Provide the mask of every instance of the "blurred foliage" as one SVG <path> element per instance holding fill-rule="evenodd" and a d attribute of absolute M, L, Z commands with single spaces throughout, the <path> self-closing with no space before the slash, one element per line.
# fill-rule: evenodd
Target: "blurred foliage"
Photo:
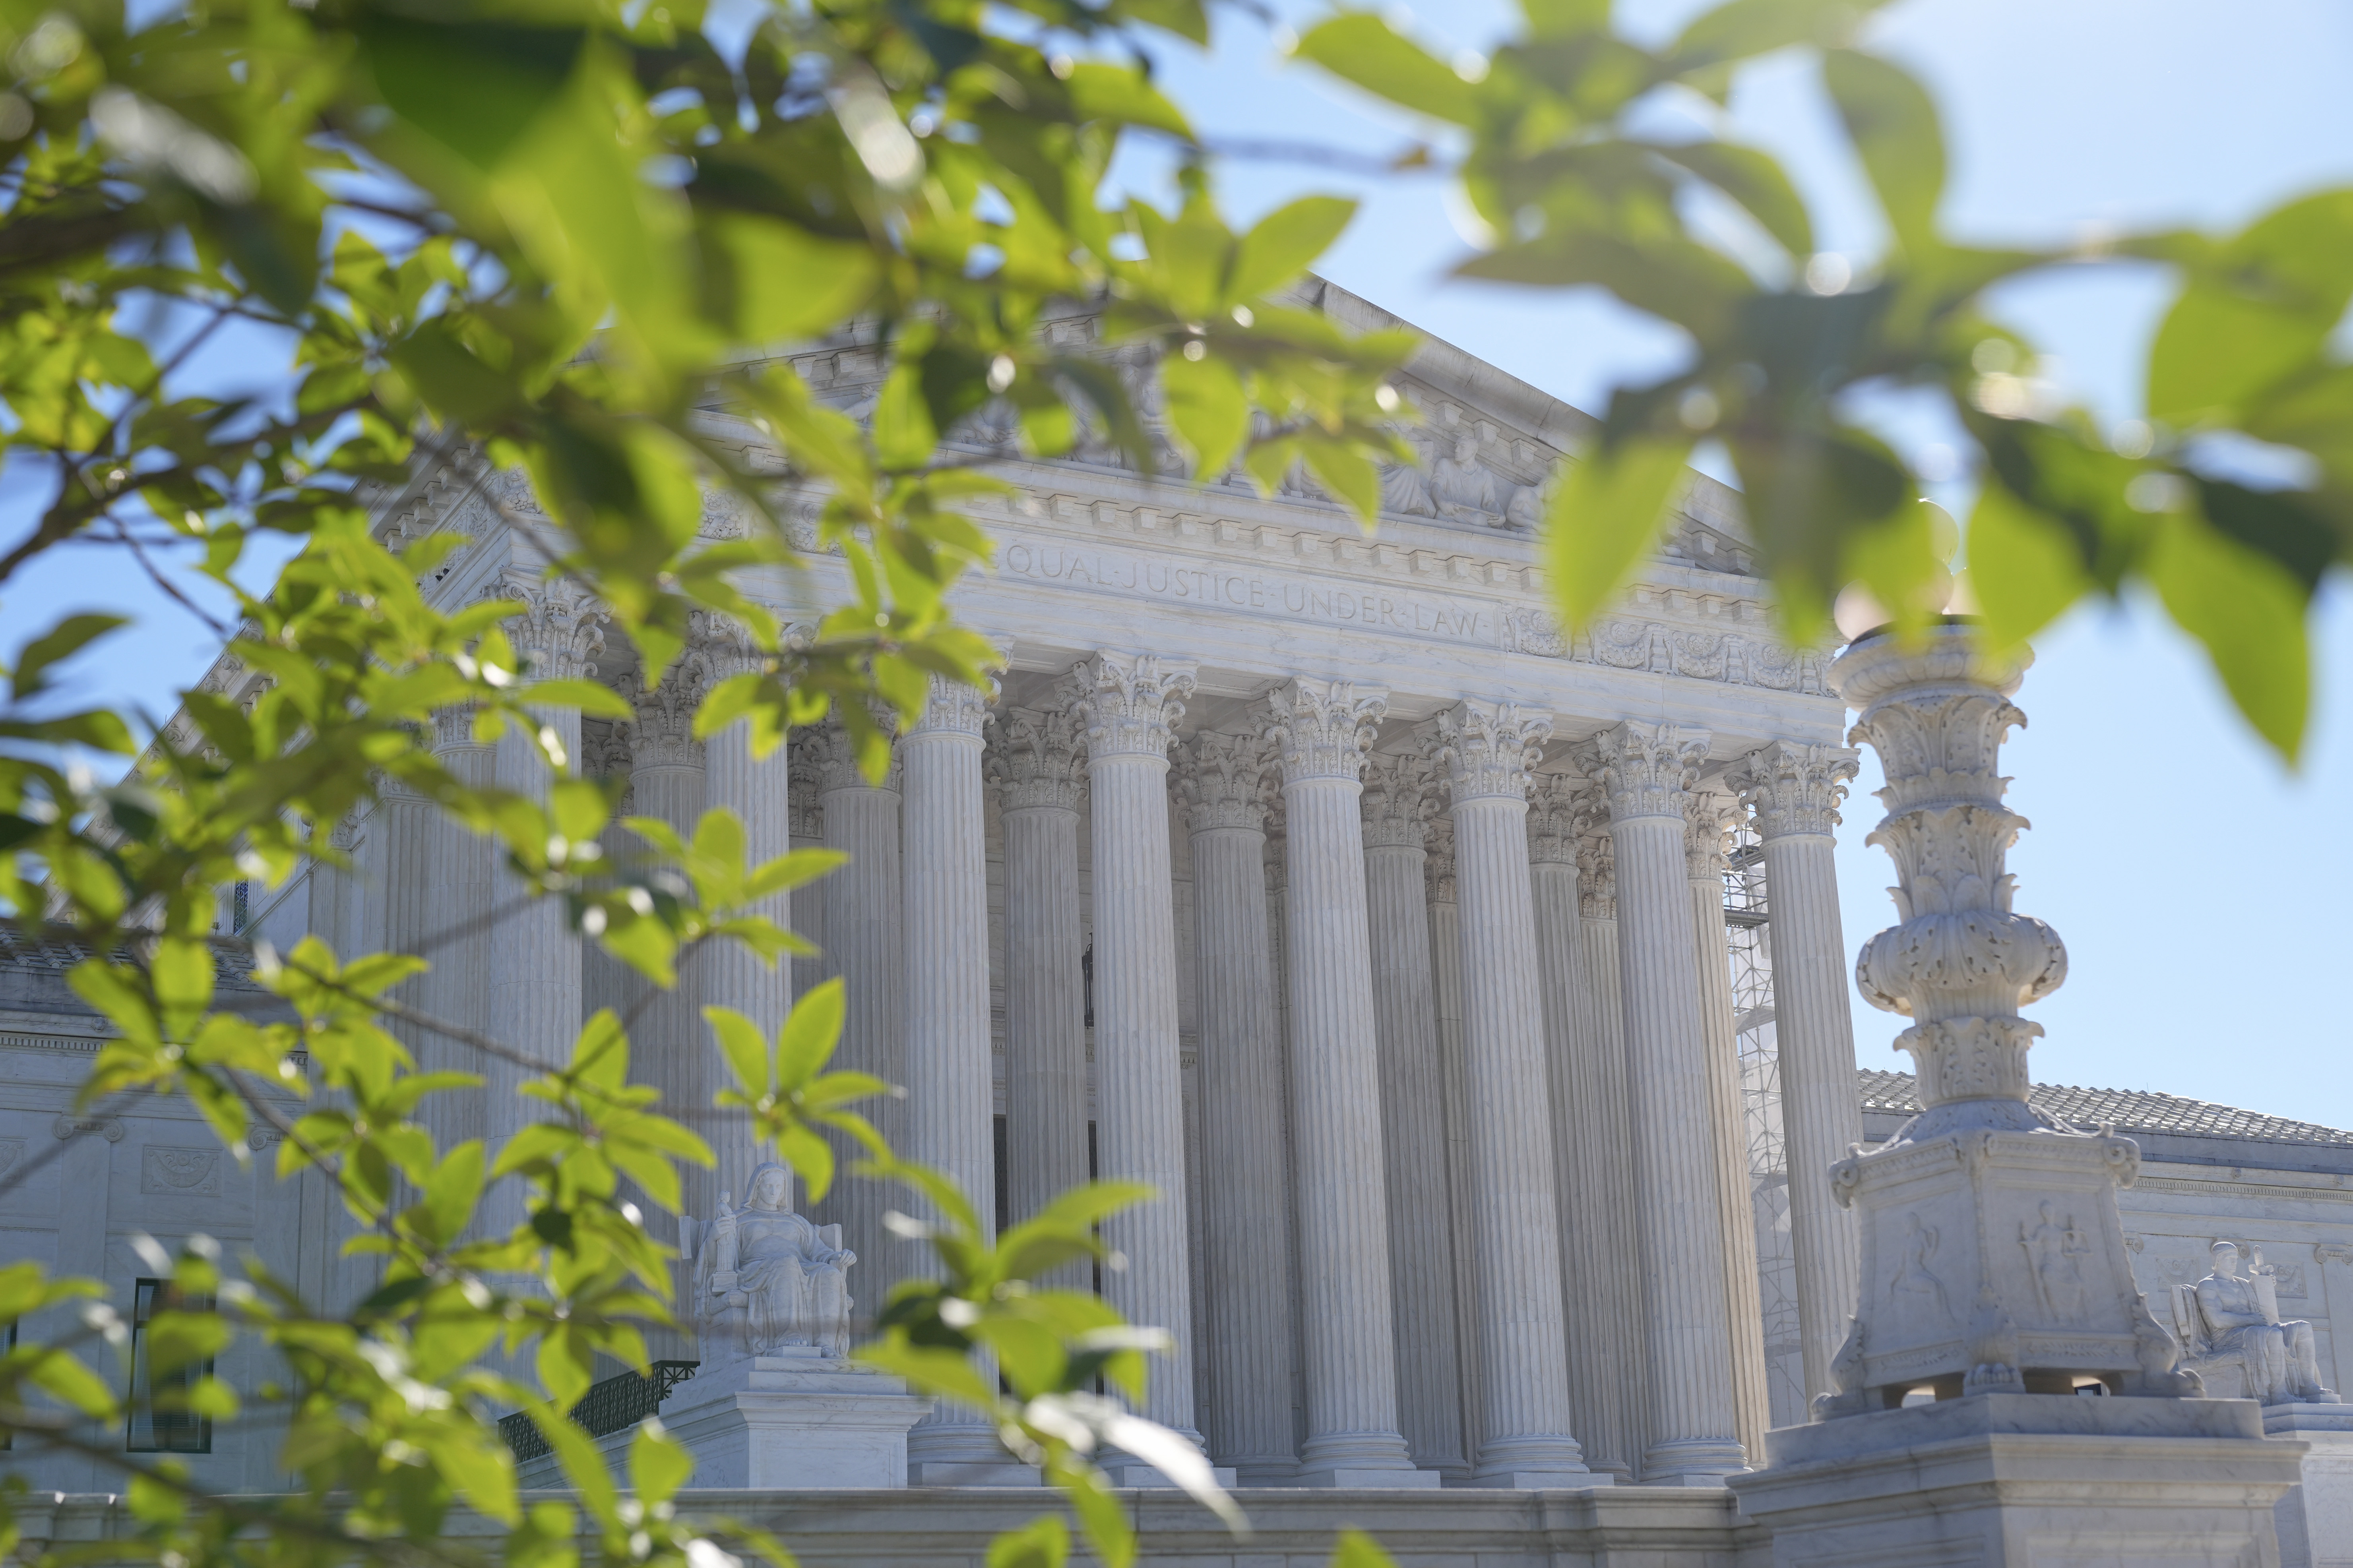
<path fill-rule="evenodd" d="M 1598 441 L 1555 491 L 1546 525 L 1553 589 L 1572 625 L 1591 620 L 1655 541 L 1695 443 L 1720 441 L 1737 472 L 1749 524 L 1792 640 L 1821 638 L 1838 596 L 1851 591 L 1850 631 L 1880 620 L 1914 631 L 1950 607 L 1980 614 L 1991 640 L 2014 647 L 2084 596 L 2145 586 L 2204 648 L 2243 716 L 2289 762 L 2305 736 L 2309 686 L 2306 623 L 2321 580 L 2353 558 L 2353 360 L 2341 330 L 2353 289 L 2353 188 L 2289 201 L 2232 236 L 2134 233 L 2068 248 L 1987 248 L 1953 240 L 1937 223 L 1948 158 L 1935 102 L 1915 77 L 1861 44 L 1877 0 L 1730 0 L 1652 47 L 1617 29 L 1607 0 L 1524 0 L 1522 28 L 1489 56 L 1446 63 L 1369 11 L 1343 12 L 1298 40 L 1296 56 L 1462 140 L 1461 194 L 1496 237 L 1456 274 L 1542 289 L 1599 288 L 1684 333 L 1691 360 L 1668 378 L 1615 392 Z M 2142 418 L 2105 430 L 2084 409 L 2057 405 L 2032 344 L 1996 321 L 1989 290 L 2050 268 L 2155 260 L 2169 267 L 2176 291 L 2150 352 Z M 1708 133 L 1744 67 L 1794 49 L 1815 58 L 1820 87 L 1885 216 L 1887 247 L 1869 263 L 1816 251 L 1814 217 L 1788 174 L 1764 151 Z M 1924 479 L 1872 426 L 1873 395 L 1930 397 L 1958 433 L 1978 487 L 1960 584 L 1951 570 L 1961 531 L 1923 498 Z M 1662 104 L 1695 110 L 1691 140 L 1646 135 Z"/>
<path fill-rule="evenodd" d="M 1195 475 L 1240 467 L 1271 487 L 1301 464 L 1370 518 L 1410 334 L 1348 335 L 1284 294 L 1350 217 L 1350 203 L 1313 198 L 1237 232 L 1220 219 L 1189 128 L 1147 69 L 1151 39 L 1207 37 L 1198 0 L 854 1 L 735 9 L 723 54 L 695 0 L 0 5 L 0 440 L 16 492 L 38 497 L 0 558 L 0 594 L 53 551 L 98 551 L 195 614 L 227 598 L 230 686 L 192 686 L 174 723 L 150 739 L 121 711 L 73 706 L 59 667 L 103 652 L 119 617 L 72 616 L 23 644 L 0 717 L 0 901 L 24 939 L 79 943 L 70 984 L 115 1029 L 81 1092 L 85 1106 L 185 1095 L 239 1156 L 257 1125 L 279 1137 L 278 1176 L 333 1182 L 372 1289 L 355 1304 L 322 1301 L 206 1242 L 150 1260 L 178 1302 L 142 1331 L 157 1375 L 255 1344 L 268 1375 L 249 1388 L 207 1374 L 162 1399 L 222 1426 L 278 1422 L 289 1498 L 209 1496 L 182 1461 L 121 1452 L 122 1401 L 97 1343 L 127 1339 L 100 1287 L 23 1264 L 0 1272 L 0 1313 L 27 1327 L 0 1369 L 0 1425 L 123 1473 L 136 1534 L 109 1546 L 181 1567 L 474 1555 L 440 1531 L 459 1504 L 505 1528 L 489 1557 L 567 1568 L 591 1541 L 606 1561 L 709 1567 L 784 1544 L 671 1507 L 691 1462 L 652 1423 L 634 1438 L 626 1497 L 566 1414 L 604 1359 L 643 1368 L 648 1330 L 671 1323 L 674 1259 L 638 1205 L 678 1208 L 681 1169 L 712 1152 L 630 1075 L 627 1027 L 601 1012 L 554 1062 L 389 996 L 422 957 L 216 943 L 218 889 L 347 864 L 334 829 L 396 788 L 499 844 L 513 891 L 562 901 L 579 932 L 661 986 L 696 945 L 740 942 L 768 964 L 807 945 L 761 911 L 839 859 L 809 851 L 755 864 L 740 821 L 712 811 L 690 832 L 611 816 L 618 792 L 582 774 L 544 715 L 630 716 L 609 686 L 533 663 L 512 626 L 543 592 L 590 606 L 654 686 L 695 637 L 735 637 L 754 665 L 709 692 L 696 733 L 744 724 L 757 755 L 834 710 L 873 772 L 935 679 L 979 681 L 994 650 L 947 614 L 947 594 L 989 547 L 959 507 L 998 486 L 941 436 L 995 399 L 1016 410 L 1023 451 L 1053 456 L 1094 435 L 1150 473 L 1160 465 L 1114 366 L 1045 341 L 1040 312 L 1069 298 L 1107 301 L 1109 333 L 1164 369 L 1166 408 Z M 710 1016 L 737 1083 L 720 1096 L 823 1194 L 840 1138 L 865 1152 L 853 1178 L 906 1182 L 939 1220 L 940 1283 L 894 1298 L 872 1355 L 928 1392 L 972 1398 L 1063 1489 L 1099 1561 L 1131 1562 L 1133 1534 L 1091 1460 L 1107 1442 L 1156 1459 L 1230 1517 L 1198 1455 L 1095 1389 L 1139 1393 L 1155 1338 L 1091 1297 L 1028 1289 L 1029 1271 L 1100 1250 L 1096 1223 L 1142 1191 L 1085 1188 L 996 1241 L 939 1178 L 897 1161 L 856 1109 L 888 1085 L 828 1068 L 843 1010 L 836 986 L 805 996 L 773 1043 L 736 1014 Z M 445 531 L 391 549 L 372 511 L 416 478 L 455 464 L 512 536 L 515 598 L 448 608 L 427 591 L 463 541 Z M 805 561 L 780 513 L 779 480 L 824 491 L 815 545 L 844 566 L 821 624 L 790 640 L 735 578 Z M 422 1071 L 404 1041 L 430 1035 L 520 1081 L 538 1120 L 498 1148 L 434 1138 L 434 1097 L 480 1090 L 482 1072 Z M 879 348 L 891 369 L 868 421 L 828 408 L 776 350 L 828 338 Z M 435 726 L 469 716 L 476 741 L 523 737 L 554 774 L 543 796 L 470 784 L 436 760 Z M 1193 152 L 1174 211 L 1105 198 L 1107 169 L 1138 133 Z M 523 1510 L 496 1415 L 528 1409 L 577 1492 Z M 284 1023 L 218 1005 L 216 961 L 250 973 L 288 1005 Z M 220 393 L 206 356 L 227 344 L 286 369 L 253 392 Z M 711 430 L 714 407 L 748 417 L 784 464 L 760 472 Z M 1014 1541 L 1009 1560 L 1060 1562 L 1068 1539 L 1056 1519 Z M 958 1351 L 982 1340 L 996 1352 L 1010 1393 L 977 1387 Z M 698 538 L 713 491 L 750 520 L 745 538 Z M 295 552 L 265 589 L 247 588 L 265 534 Z M 96 784 L 75 749 L 133 759 L 119 784 Z M 524 475 L 528 509 L 485 481 Z"/>
<path fill-rule="evenodd" d="M 176 1292 L 144 1331 L 159 1374 L 255 1345 L 263 1380 L 184 1379 L 188 1415 L 281 1425 L 285 1497 L 209 1494 L 179 1459 L 123 1454 L 118 1356 L 130 1331 L 97 1282 L 0 1268 L 0 1314 L 26 1326 L 0 1365 L 0 1426 L 121 1471 L 135 1532 L 107 1546 L 183 1568 L 471 1556 L 441 1528 L 461 1504 L 504 1528 L 487 1555 L 521 1568 L 607 1562 L 712 1568 L 786 1544 L 673 1508 L 689 1458 L 651 1423 L 634 1437 L 626 1494 L 566 1415 L 603 1358 L 643 1367 L 648 1331 L 671 1322 L 675 1256 L 645 1226 L 710 1149 L 631 1077 L 625 1022 L 599 1013 L 560 1062 L 425 1015 L 386 994 L 424 967 L 417 954 L 226 949 L 211 938 L 220 887 L 345 864 L 335 827 L 398 788 L 497 842 L 516 891 L 561 901 L 578 931 L 659 985 L 697 945 L 739 942 L 769 964 L 807 945 L 762 910 L 838 862 L 809 851 L 757 863 L 723 810 L 683 834 L 616 809 L 543 720 L 552 709 L 626 718 L 613 690 L 522 657 L 516 599 L 444 608 L 427 588 L 463 542 L 445 532 L 389 548 L 372 514 L 415 477 L 452 462 L 526 477 L 534 510 L 495 500 L 530 594 L 560 589 L 596 606 L 653 684 L 697 635 L 739 636 L 757 665 L 710 691 L 695 732 L 744 724 L 758 754 L 834 711 L 874 773 L 934 679 L 978 681 L 994 654 L 946 605 L 989 545 L 959 508 L 999 485 L 943 436 L 1000 399 L 1034 457 L 1105 440 L 1145 475 L 1164 467 L 1117 368 L 1039 330 L 1057 300 L 1099 302 L 1108 342 L 1139 350 L 1190 479 L 1240 469 L 1269 490 L 1300 467 L 1371 524 L 1380 460 L 1409 460 L 1393 376 L 1415 348 L 1409 333 L 1348 334 L 1285 292 L 1350 220 L 1351 203 L 1310 196 L 1238 231 L 1219 215 L 1201 141 L 1153 79 L 1152 48 L 1208 37 L 1201 0 L 848 0 L 742 9 L 723 52 L 694 0 L 237 0 L 180 7 L 0 2 L 0 458 L 32 509 L 0 558 L 0 595 L 54 551 L 92 551 L 188 607 L 233 603 L 222 640 L 256 692 L 191 687 L 167 731 L 72 701 L 64 666 L 104 652 L 119 617 L 71 615 L 23 642 L 0 714 L 0 908 L 26 937 L 80 944 L 70 984 L 112 1024 L 82 1103 L 184 1095 L 240 1155 L 257 1125 L 278 1138 L 280 1176 L 333 1183 L 373 1286 L 357 1303 L 322 1301 L 199 1238 L 146 1261 Z M 2101 252 L 2171 265 L 2181 289 L 2151 355 L 2147 423 L 2116 432 L 2043 404 L 2032 346 L 1989 319 L 1985 290 L 2031 269 L 2102 258 L 1956 246 L 1936 226 L 1945 159 L 1933 104 L 1911 77 L 1855 46 L 1854 5 L 1733 0 L 1658 49 L 1620 37 L 1596 0 L 1527 5 L 1525 32 L 1487 58 L 1442 62 L 1372 15 L 1338 13 L 1297 43 L 1303 59 L 1451 130 L 1468 200 L 1499 237 L 1463 274 L 1539 288 L 1601 287 L 1690 335 L 1688 369 L 1621 393 L 1550 500 L 1549 571 L 1566 615 L 1587 621 L 1643 555 L 1701 438 L 1730 450 L 1791 637 L 1810 640 L 1854 583 L 1908 628 L 1946 609 L 1956 540 L 1860 407 L 1879 388 L 1936 393 L 1978 450 L 1968 582 L 1997 640 L 2023 639 L 2083 595 L 2146 583 L 2207 647 L 2250 720 L 2291 756 L 2304 726 L 2308 602 L 2353 538 L 2353 372 L 2333 343 L 2353 284 L 2353 193 L 2296 202 L 2231 237 L 2132 236 Z M 1129 1413 L 1161 1338 L 1090 1297 L 1030 1282 L 1100 1248 L 1099 1221 L 1144 1191 L 1094 1184 L 996 1237 L 963 1194 L 885 1148 L 857 1107 L 890 1086 L 830 1067 L 843 999 L 820 986 L 769 1037 L 724 1008 L 707 1016 L 736 1083 L 720 1095 L 822 1194 L 844 1141 L 864 1151 L 850 1178 L 905 1184 L 937 1268 L 894 1289 L 864 1355 L 928 1392 L 988 1411 L 1008 1447 L 1056 1482 L 1098 1560 L 1124 1565 L 1135 1544 L 1092 1459 L 1108 1446 L 1155 1462 L 1232 1518 L 1197 1453 Z M 1659 93 L 1722 100 L 1747 61 L 1810 48 L 1894 235 L 1870 268 L 1816 254 L 1807 205 L 1770 158 L 1721 140 L 1662 142 L 1629 128 Z M 483 1074 L 421 1070 L 404 1040 L 429 1034 L 520 1079 L 539 1120 L 502 1147 L 436 1141 L 425 1108 Z M 736 577 L 805 561 L 779 510 L 778 479 L 825 493 L 815 547 L 842 560 L 838 595 L 812 634 L 789 639 Z M 442 767 L 427 738 L 451 714 L 534 744 L 556 778 L 543 797 L 472 784 Z M 890 370 L 867 420 L 828 407 L 776 350 L 826 339 L 879 348 Z M 523 1509 L 496 1415 L 528 1409 L 577 1491 Z M 1112 193 L 1113 161 L 1141 140 L 1176 158 L 1172 210 Z M 207 351 L 232 342 L 288 369 L 259 391 L 202 390 Z M 992 1563 L 1060 1564 L 1071 1537 L 1056 1514 L 997 1543 Z M 282 1023 L 217 1005 L 224 959 L 283 999 Z M 750 420 L 785 468 L 755 472 L 706 416 L 721 407 Z M 750 520 L 744 538 L 698 537 L 712 491 Z M 244 586 L 268 535 L 295 552 L 264 589 Z M 94 783 L 83 752 L 133 759 L 119 783 Z M 1337 1560 L 1377 1564 L 1379 1549 L 1351 1534 Z M 2252 482 L 2251 451 L 2288 479 Z"/>

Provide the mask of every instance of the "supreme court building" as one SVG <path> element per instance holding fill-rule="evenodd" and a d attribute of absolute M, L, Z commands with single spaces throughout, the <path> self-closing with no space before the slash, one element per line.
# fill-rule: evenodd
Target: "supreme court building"
<path fill-rule="evenodd" d="M 751 658 L 721 626 L 649 692 L 627 641 L 533 549 L 528 485 L 444 453 L 375 508 L 393 544 L 448 528 L 472 538 L 436 574 L 436 602 L 526 601 L 510 634 L 541 676 L 594 676 L 633 700 L 634 721 L 552 718 L 583 771 L 630 779 L 631 810 L 689 827 L 706 807 L 733 809 L 760 857 L 810 844 L 849 851 L 849 866 L 791 898 L 790 921 L 824 950 L 776 973 L 738 954 L 705 954 L 658 998 L 570 931 L 555 900 L 488 921 L 487 936 L 438 946 L 415 1005 L 554 1058 L 597 1007 L 639 1002 L 633 1068 L 674 1107 L 708 1107 L 722 1069 L 699 1009 L 720 1004 L 775 1026 L 795 993 L 839 974 L 849 1001 L 837 1062 L 908 1087 L 876 1114 L 892 1143 L 1018 1220 L 1090 1173 L 1151 1183 L 1163 1195 L 1105 1226 L 1124 1263 L 1099 1284 L 1130 1320 L 1172 1331 L 1145 1408 L 1253 1486 L 1709 1484 L 1743 1468 L 1829 1374 L 1858 1293 L 1856 1243 L 1828 1173 L 1864 1136 L 1831 831 L 1855 761 L 1821 651 L 1782 645 L 1731 491 L 1694 475 L 1665 544 L 1589 634 L 1560 629 L 1535 566 L 1538 494 L 1587 416 L 1435 341 L 1403 377 L 1423 465 L 1389 472 L 1376 533 L 1303 479 L 1276 495 L 1136 473 L 1100 442 L 1052 462 L 1025 458 L 986 415 L 957 434 L 1014 488 L 975 507 L 997 550 L 955 603 L 1006 658 L 996 693 L 941 683 L 875 783 L 828 724 L 754 762 L 738 729 L 702 743 L 689 728 L 702 692 Z M 338 831 L 356 867 L 224 893 L 223 931 L 357 951 L 412 947 L 505 902 L 494 851 L 396 789 Z M 920 1257 L 881 1217 L 905 1194 L 849 1181 L 820 1206 L 859 1260 L 849 1281 L 864 1313 Z M 987 1426 L 944 1408 L 910 1436 L 915 1480 L 977 1479 L 1002 1458 Z M 2353 1158 L 2315 1129 L 2325 1156 L 2293 1167 L 2316 1298 Z M 843 339 L 791 355 L 820 395 L 856 413 L 871 405 L 886 366 L 872 342 Z M 821 553 L 744 584 L 791 623 L 810 626 L 839 595 L 839 563 Z M 438 740 L 453 769 L 512 789 L 544 787 L 536 755 L 516 737 L 485 748 L 454 715 Z M 689 1176 L 692 1215 L 744 1193 L 754 1154 L 741 1128 L 699 1111 L 722 1163 Z M 502 1138 L 528 1111 L 494 1062 L 489 1089 L 452 1107 L 445 1136 Z M 322 1289 L 353 1266 L 324 1258 L 336 1215 L 316 1199 L 285 1207 Z M 754 426 L 714 407 L 708 426 L 772 470 L 800 517 L 816 511 Z M 1311 301 L 1354 328 L 1396 323 L 1340 289 L 1311 282 Z M 426 1065 L 484 1068 L 431 1037 L 412 1038 Z M 1096 321 L 1075 306 L 1050 331 L 1083 350 Z M 745 524 L 714 500 L 704 533 L 723 540 Z M 225 661 L 207 682 L 233 693 L 256 678 Z"/>

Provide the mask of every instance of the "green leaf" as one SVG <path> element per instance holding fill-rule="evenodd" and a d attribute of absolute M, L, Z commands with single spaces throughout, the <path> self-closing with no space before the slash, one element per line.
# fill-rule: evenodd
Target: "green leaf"
<path fill-rule="evenodd" d="M 1845 43 L 1864 15 L 1884 4 L 1886 0 L 1731 0 L 1689 23 L 1666 53 L 1666 69 L 1678 75 L 1703 70 L 1802 44 L 1831 46 Z"/>
<path fill-rule="evenodd" d="M 1401 107 L 1461 125 L 1475 125 L 1479 111 L 1479 91 L 1453 70 L 1392 29 L 1384 18 L 1366 11 L 1343 14 L 1311 29 L 1299 42 L 1295 53 L 1339 77 Z"/>
<path fill-rule="evenodd" d="M 1356 201 L 1320 195 L 1299 199 L 1266 216 L 1238 241 L 1226 283 L 1226 297 L 1236 301 L 1253 300 L 1291 281 L 1312 265 L 1338 238 L 1358 208 Z"/>
<path fill-rule="evenodd" d="M 1353 1528 L 1345 1528 L 1338 1533 L 1329 1568 L 1395 1568 L 1394 1562 L 1371 1535 Z"/>
<path fill-rule="evenodd" d="M 738 1011 L 709 1005 L 702 1011 L 745 1096 L 755 1100 L 773 1088 L 768 1043 L 756 1024 Z"/>
<path fill-rule="evenodd" d="M 779 1034 L 774 1082 L 780 1090 L 799 1089 L 824 1068 L 838 1045 L 845 1016 L 846 996 L 843 980 L 837 975 L 812 988 L 795 1003 Z"/>
<path fill-rule="evenodd" d="M 632 1482 L 639 1499 L 650 1507 L 667 1504 L 693 1472 L 694 1458 L 683 1446 L 670 1437 L 659 1419 L 649 1415 L 639 1422 L 638 1433 L 629 1447 L 629 1467 Z"/>
<path fill-rule="evenodd" d="M 580 29 L 523 26 L 494 22 L 440 24 L 412 20 L 385 11 L 362 12 L 357 26 L 366 66 L 388 105 L 401 117 L 485 171 L 496 164 L 563 91 L 587 36 Z"/>
<path fill-rule="evenodd" d="M 2021 501 L 1990 475 L 1982 485 L 1968 529 L 1968 583 L 1984 622 L 1987 640 L 1996 649 L 2015 649 L 2052 622 L 2093 586 L 2067 526 Z"/>
<path fill-rule="evenodd" d="M 2152 344 L 2147 399 L 2150 416 L 2184 426 L 2228 416 L 2320 353 L 2353 299 L 2353 190 L 2338 189 L 2301 199 L 2263 216 L 2223 247 L 2209 265 L 2194 268 Z"/>
<path fill-rule="evenodd" d="M 14 675 L 13 695 L 20 702 L 46 687 L 46 672 L 97 638 L 129 622 L 127 617 L 99 614 L 80 614 L 66 617 L 49 630 L 24 645 Z"/>
<path fill-rule="evenodd" d="M 1653 152 L 1690 171 L 1736 202 L 1792 255 L 1801 260 L 1813 254 L 1814 245 L 1810 217 L 1803 201 L 1777 160 L 1758 150 L 1721 142 L 1705 141 L 1682 143 L 1648 143 Z"/>
<path fill-rule="evenodd" d="M 2291 766 L 2298 758 L 2308 716 L 2310 676 L 2306 625 L 2306 598 L 2298 582 L 2274 561 L 2232 539 L 2193 511 L 2173 511 L 2160 518 L 2147 557 L 2146 573 L 2175 621 L 2204 646 L 2219 676 L 2243 717 Z"/>
<path fill-rule="evenodd" d="M 987 1568 L 1063 1568 L 1069 1554 L 1070 1542 L 1068 1527 L 1059 1515 L 1046 1514 L 1018 1529 L 1003 1531 L 991 1542 L 987 1557 Z"/>
<path fill-rule="evenodd" d="M 862 243 L 824 237 L 766 216 L 723 212 L 702 216 L 709 311 L 749 346 L 761 346 L 815 337 L 856 314 L 871 295 L 881 275 L 872 250 Z"/>
<path fill-rule="evenodd" d="M 1324 487 L 1354 511 L 1369 531 L 1377 520 L 1380 508 L 1380 475 L 1371 459 L 1352 447 L 1335 441 L 1303 438 L 1300 447 L 1308 467 Z"/>
<path fill-rule="evenodd" d="M 1570 465 L 1546 509 L 1545 565 L 1555 604 L 1567 626 L 1580 628 L 1589 624 L 1660 534 L 1667 520 L 1669 505 L 1682 486 L 1690 442 L 1642 437 L 1596 450 Z"/>
<path fill-rule="evenodd" d="M 1176 432 L 1195 455 L 1194 477 L 1206 482 L 1224 471 L 1249 432 L 1249 404 L 1240 379 L 1231 365 L 1219 356 L 1206 354 L 1197 361 L 1178 353 L 1164 355 L 1161 369 L 1168 416 Z"/>
<path fill-rule="evenodd" d="M 1823 77 L 1899 242 L 1908 250 L 1925 253 L 1937 249 L 1935 219 L 1946 176 L 1946 154 L 1934 100 L 1913 76 L 1883 58 L 1846 49 L 1832 49 L 1824 55 Z"/>

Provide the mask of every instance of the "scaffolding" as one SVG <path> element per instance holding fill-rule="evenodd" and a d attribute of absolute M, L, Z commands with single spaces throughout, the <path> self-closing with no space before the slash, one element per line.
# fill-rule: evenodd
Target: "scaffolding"
<path fill-rule="evenodd" d="M 1772 1426 L 1782 1426 L 1807 1419 L 1789 1221 L 1788 1191 L 1775 1036 L 1768 900 L 1761 840 L 1745 826 L 1736 832 L 1724 875 L 1724 900 L 1743 1093 L 1747 1152 Z"/>

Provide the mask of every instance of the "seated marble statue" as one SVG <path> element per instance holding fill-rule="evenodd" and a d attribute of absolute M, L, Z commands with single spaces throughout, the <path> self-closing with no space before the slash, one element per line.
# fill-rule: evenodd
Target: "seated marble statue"
<path fill-rule="evenodd" d="M 793 1210 L 793 1174 L 785 1166 L 769 1162 L 754 1171 L 744 1207 L 734 1210 L 723 1192 L 715 1217 L 687 1231 L 693 1270 L 691 1291 L 707 1361 L 771 1353 L 785 1346 L 811 1345 L 836 1358 L 847 1353 L 852 1304 L 845 1277 L 857 1256 L 839 1246 L 839 1226 L 818 1226 Z"/>
<path fill-rule="evenodd" d="M 2337 1403 L 2337 1396 L 2321 1384 L 2312 1329 L 2309 1321 L 2279 1320 L 2276 1300 L 2276 1272 L 2256 1257 L 2251 1276 L 2239 1275 L 2239 1247 L 2228 1241 L 2216 1241 L 2211 1250 L 2214 1270 L 2193 1287 L 2204 1360 L 2221 1360 L 2237 1356 L 2245 1369 L 2246 1395 L 2266 1405 L 2291 1403 Z"/>

